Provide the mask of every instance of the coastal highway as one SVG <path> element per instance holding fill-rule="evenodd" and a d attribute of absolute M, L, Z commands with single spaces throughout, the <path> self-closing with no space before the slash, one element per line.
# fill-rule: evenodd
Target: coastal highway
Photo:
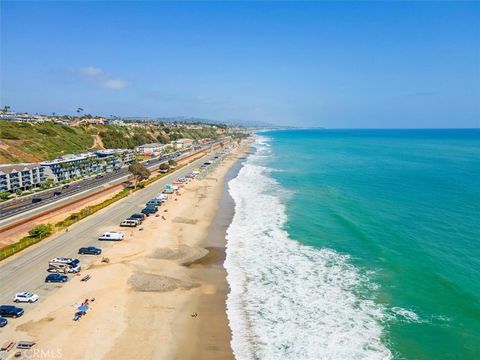
<path fill-rule="evenodd" d="M 95 256 L 77 254 L 79 248 L 85 246 L 96 246 L 104 249 L 114 245 L 116 242 L 98 241 L 98 236 L 105 231 L 124 231 L 127 237 L 132 233 L 141 234 L 137 229 L 127 228 L 126 230 L 119 227 L 119 223 L 134 213 L 140 212 L 146 202 L 164 189 L 165 184 L 170 183 L 187 174 L 207 160 L 212 158 L 214 154 L 209 154 L 170 174 L 158 181 L 131 195 L 72 226 L 69 231 L 55 236 L 29 248 L 12 257 L 0 262 L 0 305 L 12 304 L 13 297 L 16 292 L 29 291 L 36 293 L 40 296 L 40 301 L 44 298 L 53 294 L 57 288 L 63 286 L 58 284 L 45 284 L 44 280 L 47 275 L 48 261 L 55 257 L 72 257 L 80 259 L 82 267 L 96 259 Z M 35 304 L 19 304 L 27 312 L 36 306 Z M 70 281 L 79 282 L 79 278 L 69 274 Z M 15 326 L 15 319 L 11 319 L 7 326 Z M 146 227 L 150 226 L 148 217 L 142 226 Z M 159 212 L 163 211 L 161 206 Z"/>
<path fill-rule="evenodd" d="M 129 176 L 128 168 L 124 167 L 115 172 L 104 174 L 102 177 L 86 179 L 69 184 L 68 187 L 61 186 L 26 197 L 13 200 L 0 204 L 0 220 L 5 220 L 9 221 L 13 217 L 35 209 L 39 209 L 46 205 L 65 200 L 78 194 L 86 192 L 90 190 L 99 189 L 107 184 L 118 183 L 127 180 Z M 172 158 L 177 160 L 188 153 L 186 152 L 178 152 L 178 153 L 167 155 L 142 162 L 145 166 L 151 170 L 162 163 Z M 218 142 L 214 142 L 204 146 L 203 149 L 207 149 Z M 32 198 L 39 198 L 43 200 L 32 204 Z M 6 225 L 6 221 L 0 221 L 0 226 Z M 200 151 L 202 148 L 197 148 L 196 151 Z"/>

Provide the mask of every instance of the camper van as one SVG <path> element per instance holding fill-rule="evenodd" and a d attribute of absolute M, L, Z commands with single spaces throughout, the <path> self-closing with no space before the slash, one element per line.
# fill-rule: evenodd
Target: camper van
<path fill-rule="evenodd" d="M 51 272 L 60 273 L 76 273 L 80 272 L 81 268 L 79 264 L 78 263 L 70 262 L 66 262 L 62 260 L 65 258 L 54 258 L 56 259 L 52 259 L 49 263 L 49 267 L 47 271 Z"/>
<path fill-rule="evenodd" d="M 122 232 L 105 232 L 97 239 L 100 240 L 108 240 L 119 241 L 124 239 L 124 233 Z"/>
<path fill-rule="evenodd" d="M 56 262 L 68 264 L 74 266 L 75 266 L 79 265 L 80 261 L 79 259 L 73 258 L 59 257 L 57 257 L 51 260 Z"/>

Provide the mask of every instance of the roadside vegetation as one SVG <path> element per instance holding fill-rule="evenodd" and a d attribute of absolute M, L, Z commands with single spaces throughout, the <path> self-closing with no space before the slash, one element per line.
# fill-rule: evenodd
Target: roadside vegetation
<path fill-rule="evenodd" d="M 51 235 L 53 232 L 53 228 L 51 224 L 40 224 L 30 230 L 28 235 L 24 237 L 17 242 L 6 246 L 1 249 L 0 254 L 0 261 L 16 253 L 21 251 L 26 248 L 37 243 Z"/>
<path fill-rule="evenodd" d="M 128 171 L 134 176 L 135 182 L 135 187 L 140 181 L 148 179 L 150 177 L 151 173 L 144 165 L 138 162 L 135 162 L 130 165 L 129 164 Z"/>
<path fill-rule="evenodd" d="M 0 261 L 1 261 L 23 250 L 28 247 L 37 243 L 53 234 L 61 231 L 65 231 L 69 227 L 77 222 L 122 199 L 152 183 L 168 175 L 170 171 L 164 173 L 160 173 L 154 176 L 143 177 L 136 187 L 127 187 L 122 190 L 110 198 L 103 201 L 101 203 L 86 207 L 78 212 L 70 214 L 68 217 L 54 224 L 40 224 L 29 231 L 29 235 L 24 237 L 15 243 L 6 246 L 0 249 Z M 203 155 L 200 154 L 190 161 L 194 161 Z M 176 167 L 179 169 L 187 164 L 185 164 Z"/>

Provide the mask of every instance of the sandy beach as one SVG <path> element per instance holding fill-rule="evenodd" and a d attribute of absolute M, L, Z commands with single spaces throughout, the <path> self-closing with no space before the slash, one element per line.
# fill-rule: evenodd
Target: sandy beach
<path fill-rule="evenodd" d="M 244 143 L 232 151 L 218 166 L 214 166 L 203 178 L 190 181 L 180 191 L 180 195 L 171 195 L 167 203 L 159 208 L 158 217 L 151 216 L 138 228 L 131 230 L 119 229 L 98 229 L 98 233 L 108 230 L 123 230 L 126 235 L 125 240 L 106 249 L 103 255 L 111 260 L 107 265 L 98 257 L 78 275 L 65 284 L 47 286 L 58 286 L 58 290 L 51 296 L 34 305 L 23 305 L 36 307 L 20 318 L 13 320 L 1 333 L 2 340 L 31 340 L 36 342 L 35 349 L 56 354 L 65 359 L 227 359 L 234 358 L 230 346 L 231 336 L 225 309 L 225 300 L 229 290 L 223 265 L 225 240 L 224 233 L 230 210 L 224 187 L 226 175 L 232 176 L 233 167 L 248 149 L 248 144 Z M 72 321 L 75 310 L 84 299 L 94 299 L 87 314 L 78 321 Z M 91 275 L 91 280 L 81 283 L 80 276 Z"/>

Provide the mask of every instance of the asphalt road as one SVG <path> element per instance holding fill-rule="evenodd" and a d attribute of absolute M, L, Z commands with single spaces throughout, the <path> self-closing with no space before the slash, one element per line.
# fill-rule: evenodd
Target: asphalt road
<path fill-rule="evenodd" d="M 16 219 L 15 216 L 23 214 L 32 210 L 42 208 L 47 205 L 71 198 L 76 195 L 91 190 L 98 189 L 107 184 L 114 184 L 122 182 L 128 179 L 129 175 L 128 169 L 125 167 L 114 173 L 105 174 L 102 178 L 87 179 L 71 183 L 69 187 L 65 189 L 60 186 L 47 191 L 42 192 L 38 194 L 0 204 L 0 221 L 0 225 L 3 226 Z M 171 156 L 167 155 L 162 157 L 144 161 L 142 162 L 147 168 L 152 169 L 172 158 L 177 160 L 186 154 L 182 153 L 177 156 Z M 32 198 L 41 198 L 42 202 L 32 203 Z M 56 196 L 53 193 L 60 190 L 61 194 Z M 210 147 L 213 143 L 203 147 L 205 149 Z"/>
<path fill-rule="evenodd" d="M 91 255 L 78 255 L 78 248 L 85 246 L 94 246 L 105 249 L 116 242 L 98 241 L 98 236 L 105 231 L 124 231 L 127 237 L 132 232 L 137 233 L 137 229 L 119 227 L 119 223 L 134 213 L 138 213 L 143 208 L 145 203 L 159 192 L 164 189 L 165 184 L 170 183 L 187 174 L 214 155 L 209 154 L 182 168 L 126 198 L 110 206 L 96 214 L 83 220 L 74 226 L 67 232 L 33 246 L 20 253 L 0 262 L 0 305 L 12 304 L 13 297 L 16 292 L 30 291 L 40 295 L 40 301 L 47 296 L 51 295 L 58 288 L 63 286 L 55 283 L 44 284 L 45 277 L 49 274 L 46 270 L 50 259 L 57 257 L 68 257 L 79 258 L 82 266 L 89 264 L 96 258 Z M 27 312 L 34 308 L 37 304 L 19 304 Z M 69 274 L 70 281 L 79 281 L 78 277 Z M 150 226 L 148 217 L 142 226 L 146 227 Z M 14 326 L 15 319 L 10 319 L 8 326 Z"/>

